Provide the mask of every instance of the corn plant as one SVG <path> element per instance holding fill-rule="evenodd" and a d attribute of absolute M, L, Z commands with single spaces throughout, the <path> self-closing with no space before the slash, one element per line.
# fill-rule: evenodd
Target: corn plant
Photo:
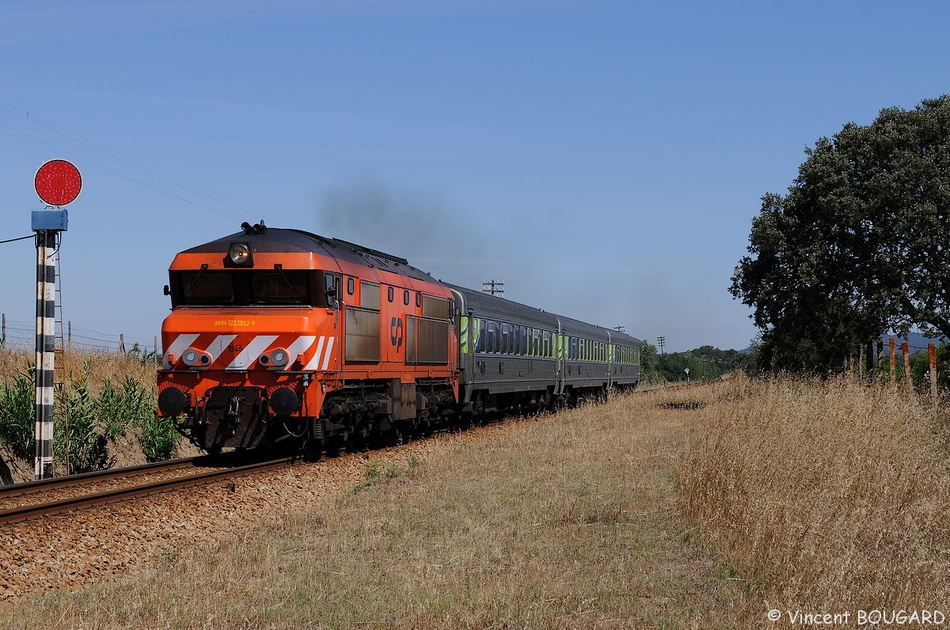
<path fill-rule="evenodd" d="M 35 368 L 31 366 L 25 371 L 18 371 L 11 383 L 0 385 L 0 441 L 6 444 L 17 458 L 30 462 L 35 454 Z"/>
<path fill-rule="evenodd" d="M 58 465 L 67 470 L 68 474 L 87 472 L 110 468 L 114 463 L 114 457 L 110 457 L 108 449 L 109 438 L 100 430 L 97 418 L 97 402 L 93 400 L 84 383 L 57 387 L 59 401 L 57 415 L 54 420 L 54 456 Z"/>
<path fill-rule="evenodd" d="M 155 462 L 170 459 L 175 455 L 181 437 L 175 428 L 171 418 L 158 416 L 153 411 L 150 416 L 144 418 L 141 424 L 142 431 L 139 440 L 144 455 L 148 462 Z"/>

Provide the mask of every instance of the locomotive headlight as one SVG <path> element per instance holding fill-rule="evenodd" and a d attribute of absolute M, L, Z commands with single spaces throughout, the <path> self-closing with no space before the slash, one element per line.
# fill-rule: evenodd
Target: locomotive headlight
<path fill-rule="evenodd" d="M 282 348 L 278 348 L 271 352 L 271 361 L 274 366 L 282 367 L 287 365 L 289 357 L 287 350 Z"/>
<path fill-rule="evenodd" d="M 183 352 L 182 357 L 183 362 L 187 365 L 192 366 L 197 364 L 198 360 L 199 352 L 193 348 L 189 348 Z"/>
<path fill-rule="evenodd" d="M 287 350 L 283 348 L 278 348 L 268 353 L 262 354 L 258 360 L 261 365 L 267 367 L 285 367 L 289 361 L 289 354 Z"/>
<path fill-rule="evenodd" d="M 235 243 L 230 246 L 228 255 L 231 262 L 234 266 L 241 266 L 245 265 L 250 261 L 251 257 L 250 249 L 247 243 Z"/>
<path fill-rule="evenodd" d="M 182 354 L 182 360 L 187 366 L 192 367 L 198 366 L 205 367 L 209 366 L 212 361 L 211 355 L 205 352 L 202 352 L 194 348 L 187 348 Z"/>

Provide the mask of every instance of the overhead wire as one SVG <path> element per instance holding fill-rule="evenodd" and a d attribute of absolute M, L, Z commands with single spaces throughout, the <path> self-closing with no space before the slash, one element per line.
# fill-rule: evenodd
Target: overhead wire
<path fill-rule="evenodd" d="M 131 156 L 115 150 L 98 141 L 94 140 L 39 117 L 6 102 L 0 101 L 0 130 L 16 139 L 52 151 L 59 152 L 98 168 L 118 178 L 144 187 L 182 202 L 220 215 L 238 219 L 243 218 L 226 210 L 238 210 L 255 216 L 267 214 L 225 195 L 215 192 L 183 179 L 167 171 L 144 163 Z M 170 190 L 168 186 L 179 189 L 185 193 Z"/>
<path fill-rule="evenodd" d="M 31 239 L 35 237 L 35 234 L 31 234 L 26 236 L 3 240 L 0 240 L 0 244 L 3 244 L 27 239 Z"/>

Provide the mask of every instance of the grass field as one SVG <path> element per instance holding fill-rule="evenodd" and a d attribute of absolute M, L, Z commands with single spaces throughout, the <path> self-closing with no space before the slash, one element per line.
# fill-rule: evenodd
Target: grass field
<path fill-rule="evenodd" d="M 255 524 L 215 546 L 161 553 L 146 571 L 82 590 L 25 598 L 0 613 L 2 627 L 190 628 L 792 628 L 788 612 L 834 613 L 862 609 L 948 610 L 950 595 L 945 578 L 950 571 L 950 475 L 943 418 L 927 400 L 909 399 L 886 387 L 782 378 L 762 381 L 739 380 L 695 389 L 649 391 L 543 418 L 513 422 L 490 438 L 438 446 L 424 459 L 400 468 L 382 459 L 368 465 L 364 479 L 316 510 L 306 506 Z M 765 620 L 771 608 L 783 613 L 777 624 Z"/>
<path fill-rule="evenodd" d="M 291 628 L 644 628 L 730 628 L 736 585 L 714 556 L 685 540 L 675 508 L 675 468 L 692 413 L 656 407 L 649 396 L 628 396 L 602 406 L 581 408 L 552 417 L 508 423 L 501 439 L 468 441 L 435 449 L 425 459 L 398 470 L 384 461 L 366 469 L 371 484 L 359 484 L 335 498 L 330 509 L 309 510 L 249 526 L 246 532 L 211 549 L 189 549 L 159 560 L 151 571 L 97 587 L 21 601 L 0 618 L 3 627 L 164 628 L 214 627 Z"/>
<path fill-rule="evenodd" d="M 850 612 L 855 623 L 858 610 L 939 610 L 950 616 L 950 489 L 946 408 L 925 398 L 909 397 L 888 386 L 860 384 L 845 379 L 822 382 L 815 380 L 785 378 L 736 384 L 721 403 L 711 409 L 707 421 L 696 427 L 680 467 L 680 509 L 702 538 L 715 544 L 748 582 L 747 603 L 740 618 L 752 628 L 762 623 L 764 611 Z"/>

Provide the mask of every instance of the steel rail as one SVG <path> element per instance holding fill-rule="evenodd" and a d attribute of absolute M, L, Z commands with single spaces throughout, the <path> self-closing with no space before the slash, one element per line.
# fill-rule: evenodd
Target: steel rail
<path fill-rule="evenodd" d="M 163 461 L 125 467 L 114 468 L 71 475 L 67 475 L 40 480 L 28 481 L 0 487 L 0 499 L 9 498 L 41 492 L 45 490 L 75 485 L 80 485 L 84 482 L 92 482 L 125 477 L 148 471 L 159 472 L 166 470 L 170 471 L 197 465 L 208 456 L 198 456 L 196 457 Z"/>
<path fill-rule="evenodd" d="M 149 483 L 101 493 L 85 495 L 46 503 L 19 507 L 0 512 L 0 525 L 10 524 L 85 508 L 120 502 L 131 499 L 204 484 L 292 464 L 300 460 L 294 456 L 280 459 L 258 462 L 233 468 L 216 470 L 191 476 Z"/>

